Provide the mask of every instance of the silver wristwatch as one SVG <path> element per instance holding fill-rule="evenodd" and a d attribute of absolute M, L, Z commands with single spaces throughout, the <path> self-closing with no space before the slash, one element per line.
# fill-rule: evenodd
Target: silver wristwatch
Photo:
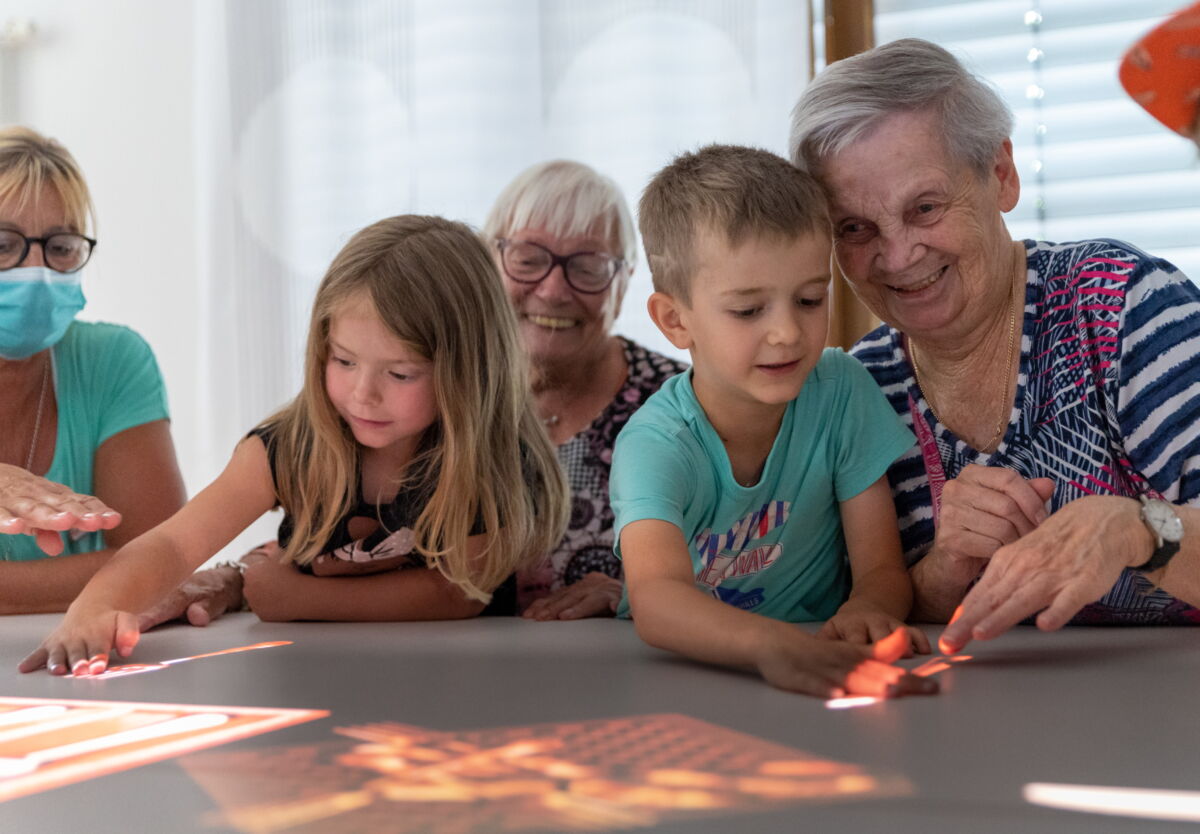
<path fill-rule="evenodd" d="M 1155 538 L 1155 550 L 1146 562 L 1132 569 L 1140 571 L 1153 571 L 1166 565 L 1179 550 L 1184 531 L 1183 524 L 1173 505 L 1166 501 L 1141 495 L 1140 499 L 1142 503 L 1140 517 Z"/>

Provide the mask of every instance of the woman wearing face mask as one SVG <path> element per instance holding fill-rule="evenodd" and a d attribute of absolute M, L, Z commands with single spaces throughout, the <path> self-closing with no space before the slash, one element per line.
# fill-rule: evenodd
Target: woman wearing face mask
<path fill-rule="evenodd" d="M 170 516 L 186 499 L 169 429 L 164 386 L 152 351 L 138 335 L 123 326 L 73 321 L 85 302 L 79 278 L 97 243 L 86 234 L 93 211 L 88 189 L 76 162 L 60 144 L 24 127 L 0 129 L 0 393 L 0 534 L 0 563 L 0 613 L 62 612 L 113 550 Z"/>

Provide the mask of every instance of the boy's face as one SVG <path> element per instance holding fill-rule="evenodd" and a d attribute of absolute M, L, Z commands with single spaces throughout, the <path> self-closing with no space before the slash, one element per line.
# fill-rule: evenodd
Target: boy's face
<path fill-rule="evenodd" d="M 677 346 L 690 350 L 694 365 L 693 386 L 706 411 L 736 405 L 782 406 L 796 397 L 821 355 L 828 333 L 831 243 L 825 236 L 809 235 L 789 240 L 753 237 L 732 249 L 723 235 L 705 233 L 699 236 L 689 306 L 673 299 L 679 326 L 677 335 L 667 334 Z"/>

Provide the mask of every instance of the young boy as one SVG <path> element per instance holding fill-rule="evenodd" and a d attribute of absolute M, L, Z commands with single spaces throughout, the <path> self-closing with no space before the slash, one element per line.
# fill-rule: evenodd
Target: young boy
<path fill-rule="evenodd" d="M 691 352 L 692 370 L 671 379 L 633 416 L 616 441 L 610 491 L 628 591 L 618 614 L 633 615 L 639 635 L 649 643 L 707 662 L 754 670 L 775 686 L 825 697 L 843 693 L 882 695 L 935 691 L 936 685 L 887 664 L 911 652 L 903 621 L 911 606 L 911 587 L 903 564 L 897 522 L 885 471 L 914 441 L 864 368 L 840 350 L 824 349 L 828 326 L 831 243 L 826 199 L 816 182 L 773 153 L 744 147 L 711 146 L 679 157 L 652 179 L 640 201 L 639 222 L 656 290 L 647 303 L 651 317 L 673 345 Z M 817 638 L 789 623 L 827 619 Z M 930 650 L 924 636 L 913 629 L 911 638 L 920 652 Z"/>

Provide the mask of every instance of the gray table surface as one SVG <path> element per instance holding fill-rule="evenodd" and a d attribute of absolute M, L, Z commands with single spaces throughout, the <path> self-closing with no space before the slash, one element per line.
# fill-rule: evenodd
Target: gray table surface
<path fill-rule="evenodd" d="M 202 629 L 174 625 L 145 635 L 132 660 L 148 662 L 271 640 L 293 640 L 293 646 L 188 662 L 160 672 L 100 681 L 17 674 L 15 664 L 57 623 L 57 616 L 5 617 L 0 663 L 0 696 L 329 709 L 332 716 L 211 749 L 225 751 L 317 742 L 333 738 L 330 727 L 387 720 L 450 731 L 658 713 L 679 713 L 821 756 L 908 778 L 914 788 L 909 796 L 829 803 L 664 824 L 657 830 L 726 832 L 837 831 L 1107 832 L 1197 830 L 1195 826 L 1050 810 L 1025 803 L 1020 792 L 1027 782 L 1044 782 L 1200 790 L 1200 723 L 1195 706 L 1200 679 L 1200 630 L 1170 628 L 1070 629 L 1049 635 L 1022 627 L 995 641 L 968 646 L 973 659 L 940 674 L 940 696 L 903 699 L 856 709 L 828 710 L 820 700 L 776 691 L 754 677 L 693 664 L 641 644 L 630 623 L 607 620 L 540 624 L 517 619 L 405 624 L 268 624 L 241 613 Z M 201 819 L 217 806 L 176 761 L 170 759 L 0 804 L 0 832 L 222 831 Z"/>

